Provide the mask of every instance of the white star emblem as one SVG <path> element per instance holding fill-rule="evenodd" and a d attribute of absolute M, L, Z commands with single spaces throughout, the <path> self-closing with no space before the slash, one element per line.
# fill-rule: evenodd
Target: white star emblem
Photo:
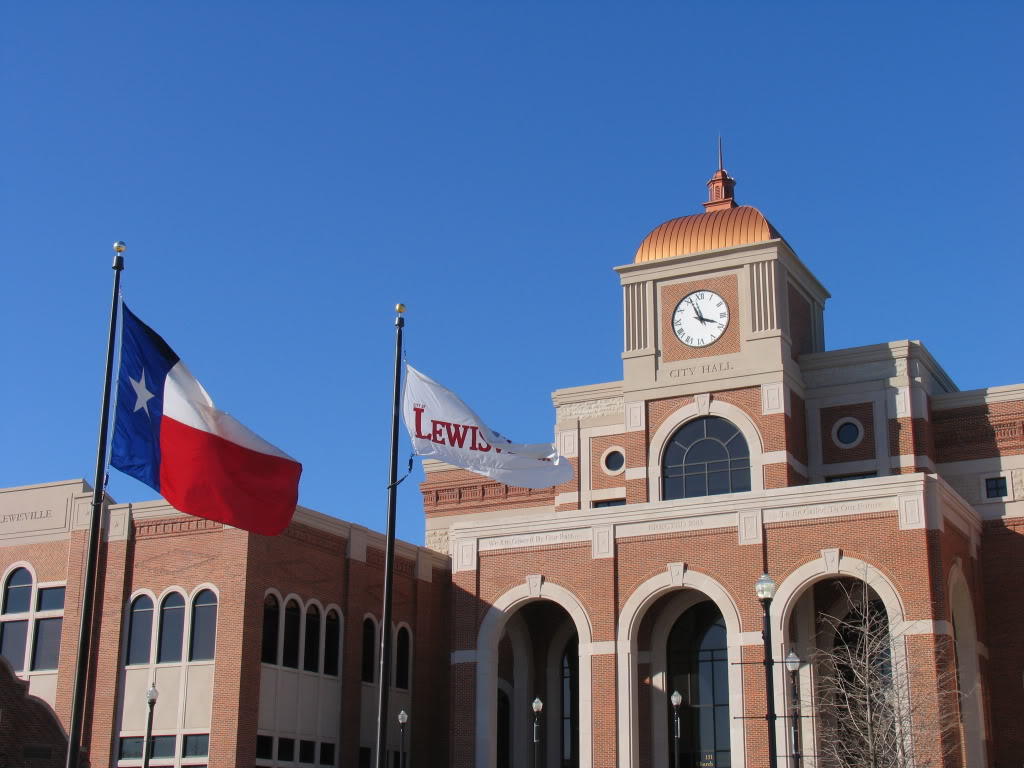
<path fill-rule="evenodd" d="M 155 396 L 153 393 L 149 392 L 146 386 L 145 375 L 145 371 L 142 370 L 139 381 L 129 378 L 137 397 L 136 403 L 133 412 L 140 410 L 144 410 L 149 417 L 148 408 L 148 401 Z"/>

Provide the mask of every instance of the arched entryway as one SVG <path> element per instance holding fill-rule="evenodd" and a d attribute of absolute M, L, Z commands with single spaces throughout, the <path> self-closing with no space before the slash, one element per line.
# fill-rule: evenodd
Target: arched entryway
<path fill-rule="evenodd" d="M 580 768 L 579 714 L 579 639 L 574 623 L 564 608 L 550 601 L 539 600 L 524 605 L 513 614 L 499 643 L 498 672 L 498 716 L 495 760 L 498 768 L 534 768 L 535 752 L 539 752 L 540 764 L 546 768 Z M 539 747 L 534 747 L 532 702 L 538 697 L 544 705 L 539 718 Z M 515 721 L 528 720 L 526 728 L 515 728 Z"/>
<path fill-rule="evenodd" d="M 618 634 L 619 728 L 619 767 L 672 766 L 674 761 L 673 710 L 669 696 L 677 689 L 682 697 L 681 714 L 680 766 L 700 766 L 710 752 L 718 768 L 742 768 L 746 765 L 744 751 L 744 720 L 736 715 L 743 713 L 742 642 L 738 611 L 728 592 L 717 581 L 673 563 L 664 575 L 653 577 L 639 587 L 624 605 Z"/>
<path fill-rule="evenodd" d="M 545 582 L 511 590 L 496 601 L 481 625 L 477 651 L 477 700 L 476 765 L 480 768 L 533 768 L 537 763 L 544 768 L 591 768 L 591 744 L 590 653 L 592 638 L 589 620 L 578 601 L 567 589 Z M 534 747 L 532 702 L 538 697 L 544 703 L 539 719 L 540 746 Z"/>
<path fill-rule="evenodd" d="M 803 767 L 814 768 L 862 764 L 890 765 L 879 759 L 912 750 L 905 651 L 896 634 L 903 613 L 893 601 L 886 582 L 884 590 L 875 589 L 884 582 L 836 573 L 808 585 L 792 599 L 785 618 L 784 636 L 779 659 L 793 652 L 800 661 L 795 676 L 781 668 L 784 679 L 777 684 L 777 707 L 784 716 L 779 737 L 780 754 L 788 759 L 795 751 L 800 753 Z"/>

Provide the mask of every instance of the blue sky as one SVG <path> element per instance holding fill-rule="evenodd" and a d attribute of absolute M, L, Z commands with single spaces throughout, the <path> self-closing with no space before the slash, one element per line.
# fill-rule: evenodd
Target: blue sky
<path fill-rule="evenodd" d="M 408 360 L 459 393 L 495 428 L 520 441 L 542 440 L 552 433 L 551 389 L 620 378 L 621 298 L 613 266 L 629 263 L 644 234 L 666 219 L 700 211 L 720 131 L 739 200 L 759 207 L 834 295 L 826 309 L 826 345 L 836 348 L 908 338 L 922 339 L 962 389 L 1024 382 L 1020 343 L 1022 123 L 1019 38 L 1024 16 L 1020 3 L 348 2 L 344 1 L 93 3 L 9 2 L 0 6 L 0 240 L 3 244 L 1 487 L 92 476 L 114 239 L 129 243 L 123 293 L 134 310 L 168 340 L 220 406 L 305 464 L 300 503 L 381 530 L 385 512 L 394 302 L 408 304 Z M 422 542 L 420 470 L 400 489 L 399 536 Z M 153 498 L 149 489 L 112 471 L 110 491 L 120 502 Z"/>

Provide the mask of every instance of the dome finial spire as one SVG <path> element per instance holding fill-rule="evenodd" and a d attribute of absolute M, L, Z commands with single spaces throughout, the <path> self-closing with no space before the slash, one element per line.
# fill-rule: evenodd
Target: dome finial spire
<path fill-rule="evenodd" d="M 718 138 L 718 169 L 707 184 L 709 191 L 708 201 L 703 203 L 705 210 L 709 212 L 730 209 L 737 206 L 733 193 L 734 187 L 736 183 L 734 179 L 730 177 L 724 168 L 723 155 L 723 144 L 721 134 Z"/>

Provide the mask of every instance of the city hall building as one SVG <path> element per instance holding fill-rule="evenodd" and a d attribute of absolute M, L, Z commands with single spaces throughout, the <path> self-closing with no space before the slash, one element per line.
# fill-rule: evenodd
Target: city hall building
<path fill-rule="evenodd" d="M 780 766 L 828 767 L 821 656 L 841 641 L 828 619 L 870 610 L 886 627 L 888 683 L 908 696 L 905 746 L 918 765 L 1003 768 L 1024 762 L 1024 612 L 1012 596 L 1024 581 L 1024 384 L 962 392 L 917 340 L 825 351 L 826 289 L 758 209 L 735 203 L 732 179 L 720 168 L 711 179 L 705 210 L 658 225 L 617 273 L 624 293 L 622 350 L 622 380 L 555 390 L 557 447 L 576 469 L 571 483 L 545 490 L 515 489 L 440 462 L 427 461 L 423 495 L 427 547 L 399 544 L 394 641 L 391 750 L 400 749 L 396 712 L 409 712 L 410 766 L 469 768 L 632 768 L 674 765 L 677 747 L 680 767 L 751 768 L 768 765 L 770 703 Z M 303 508 L 283 536 L 268 539 L 184 515 L 159 502 L 108 505 L 86 728 L 91 765 L 140 766 L 148 684 L 157 681 L 153 766 L 364 766 L 373 759 L 383 536 Z M 19 740 L 68 720 L 89 488 L 76 481 L 9 489 L 0 494 L 0 574 L 3 590 L 0 680 L 22 697 L 20 730 L 3 708 L 0 742 L 11 755 Z M 772 663 L 773 702 L 766 700 L 764 622 L 774 662 L 795 654 L 794 672 Z M 765 573 L 774 586 L 766 603 L 754 589 Z"/>

